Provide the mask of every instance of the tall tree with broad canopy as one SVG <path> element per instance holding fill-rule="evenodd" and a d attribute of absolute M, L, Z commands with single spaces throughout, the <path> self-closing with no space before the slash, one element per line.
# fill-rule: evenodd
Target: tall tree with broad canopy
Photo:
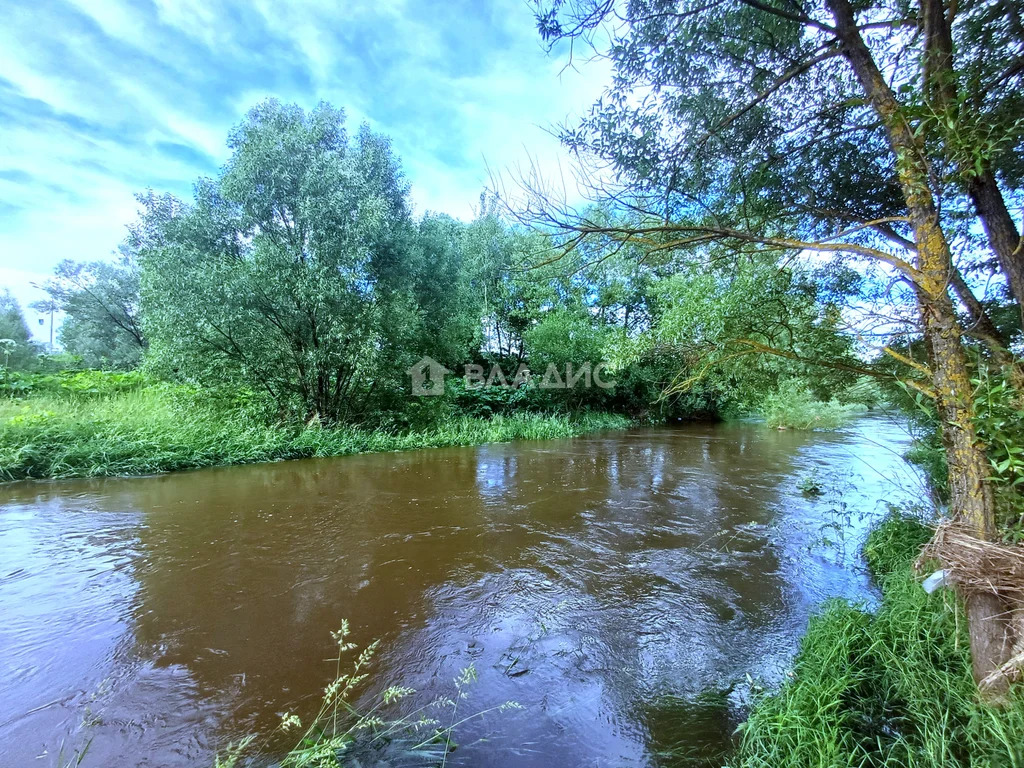
<path fill-rule="evenodd" d="M 613 62 L 613 83 L 582 125 L 564 130 L 563 140 L 598 168 L 594 189 L 631 214 L 613 225 L 594 219 L 535 189 L 526 212 L 563 231 L 567 250 L 596 239 L 612 249 L 639 243 L 654 251 L 689 249 L 705 255 L 726 247 L 739 259 L 755 251 L 813 252 L 882 265 L 912 296 L 928 356 L 927 364 L 910 361 L 921 376 L 914 385 L 936 400 L 949 467 L 952 512 L 984 540 L 996 535 L 985 451 L 975 429 L 965 333 L 982 338 L 998 366 L 1016 364 L 958 270 L 951 247 L 953 231 L 975 208 L 1014 298 L 1024 299 L 1019 273 L 1024 256 L 1006 199 L 1020 195 L 1024 58 L 1018 5 L 1012 3 L 875 0 L 542 0 L 535 10 L 540 34 L 553 45 L 586 46 Z M 975 678 L 986 693 L 998 698 L 1009 684 L 999 667 L 1007 660 L 1011 641 L 1006 605 L 993 594 L 972 593 L 967 600 Z M 960 321 L 951 288 L 971 318 L 966 329 Z"/>
<path fill-rule="evenodd" d="M 281 411 L 301 411 L 305 418 L 332 422 L 358 415 L 372 398 L 396 397 L 408 385 L 404 369 L 421 355 L 429 337 L 431 351 L 458 357 L 457 346 L 473 346 L 474 334 L 462 311 L 443 313 L 437 306 L 438 276 L 458 272 L 452 221 L 427 217 L 417 229 L 410 218 L 407 185 L 387 139 L 363 127 L 352 137 L 345 130 L 343 112 L 324 103 L 309 112 L 271 99 L 253 108 L 228 139 L 232 154 L 218 178 L 197 181 L 194 202 L 187 206 L 168 197 L 144 197 L 142 218 L 134 231 L 139 241 L 145 333 L 151 341 L 151 364 L 197 380 L 216 383 L 235 382 L 265 393 Z"/>

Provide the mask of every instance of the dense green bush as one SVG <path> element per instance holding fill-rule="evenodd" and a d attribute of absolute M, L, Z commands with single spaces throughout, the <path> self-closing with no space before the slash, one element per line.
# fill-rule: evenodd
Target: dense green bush
<path fill-rule="evenodd" d="M 760 409 L 768 426 L 776 428 L 811 429 L 837 429 L 852 416 L 865 411 L 867 407 L 860 403 L 843 404 L 836 400 L 822 401 L 816 398 L 805 385 L 795 380 L 789 380 L 782 383 L 777 392 L 768 395 L 763 401 Z"/>
<path fill-rule="evenodd" d="M 1019 392 L 1008 380 L 1005 373 L 994 373 L 980 365 L 973 379 L 974 422 L 979 438 L 985 446 L 996 503 L 996 522 L 1002 536 L 1009 541 L 1024 540 L 1024 409 Z M 915 439 L 904 458 L 922 468 L 938 501 L 947 502 L 949 497 L 948 469 L 944 447 L 940 438 L 938 417 L 933 404 L 921 395 L 904 392 L 901 404 L 913 424 Z"/>
<path fill-rule="evenodd" d="M 990 464 L 992 485 L 996 496 L 997 523 L 1008 540 L 1024 540 L 1024 405 L 1021 401 L 1021 393 L 1002 375 L 994 375 L 981 368 L 974 382 L 975 423 L 979 436 L 987 446 L 986 454 Z"/>
<path fill-rule="evenodd" d="M 69 370 L 59 372 L 43 373 L 7 372 L 6 376 L 0 377 L 0 396 L 20 398 L 39 394 L 52 395 L 103 396 L 135 390 L 150 382 L 145 375 L 138 371 L 121 372 L 117 371 L 85 370 Z"/>

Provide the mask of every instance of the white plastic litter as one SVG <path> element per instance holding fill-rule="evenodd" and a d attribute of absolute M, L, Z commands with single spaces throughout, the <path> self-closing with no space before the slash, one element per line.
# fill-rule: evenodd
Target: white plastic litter
<path fill-rule="evenodd" d="M 945 570 L 937 570 L 925 579 L 922 585 L 925 592 L 931 594 L 940 588 L 949 585 L 949 573 Z"/>

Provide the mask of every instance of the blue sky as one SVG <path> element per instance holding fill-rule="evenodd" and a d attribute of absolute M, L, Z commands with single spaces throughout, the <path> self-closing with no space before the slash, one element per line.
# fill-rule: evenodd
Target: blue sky
<path fill-rule="evenodd" d="M 585 110 L 600 93 L 608 72 L 595 63 L 563 72 L 564 58 L 545 56 L 525 0 L 331 2 L 327 0 L 225 2 L 221 0 L 0 0 L 4 21 L 0 28 L 0 286 L 8 286 L 23 303 L 40 296 L 29 283 L 44 279 L 61 258 L 89 260 L 108 258 L 135 214 L 134 193 L 150 187 L 188 197 L 195 177 L 214 174 L 227 157 L 224 138 L 249 107 L 269 95 L 310 107 L 323 99 L 346 109 L 351 125 L 363 120 L 392 137 L 411 183 L 417 213 L 432 210 L 468 218 L 487 180 L 487 168 L 501 170 L 523 165 L 532 157 L 552 174 L 567 158 L 545 129 Z"/>

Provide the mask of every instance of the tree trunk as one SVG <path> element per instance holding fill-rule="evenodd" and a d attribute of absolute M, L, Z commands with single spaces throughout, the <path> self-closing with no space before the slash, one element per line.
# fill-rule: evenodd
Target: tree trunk
<path fill-rule="evenodd" d="M 1019 305 L 1024 328 L 1024 243 L 1008 210 L 994 174 L 988 167 L 980 175 L 969 161 L 965 164 L 962 153 L 956 153 L 957 168 L 963 178 L 967 179 L 968 192 L 1012 293 Z M 934 111 L 951 119 L 957 119 L 957 84 L 954 60 L 954 47 L 951 29 L 951 14 L 942 0 L 921 0 L 921 25 L 925 38 L 925 47 L 923 61 L 923 78 L 925 93 Z"/>
<path fill-rule="evenodd" d="M 968 190 L 982 223 L 992 250 L 996 254 L 1001 268 L 1005 275 L 1012 294 L 1018 303 L 1022 314 L 1022 327 L 1024 327 L 1024 243 L 1013 219 L 1008 210 L 992 170 L 986 170 L 981 174 L 972 176 L 968 183 Z"/>
<path fill-rule="evenodd" d="M 889 145 L 897 160 L 898 178 L 913 229 L 919 275 L 914 281 L 925 342 L 929 355 L 943 442 L 946 450 L 950 481 L 951 513 L 969 525 L 977 537 L 990 541 L 995 533 L 993 497 L 988 482 L 988 463 L 973 424 L 972 389 L 959 326 L 947 288 L 954 271 L 950 249 L 941 227 L 937 207 L 929 185 L 929 171 L 922 137 L 915 135 L 858 29 L 850 0 L 827 0 L 845 56 L 886 131 Z M 1006 660 L 1005 625 L 996 618 L 999 613 L 984 595 L 967 597 L 974 676 L 979 683 Z M 982 693 L 997 696 L 1002 692 L 995 686 Z"/>
<path fill-rule="evenodd" d="M 974 592 L 965 596 L 972 661 L 972 671 L 975 679 L 981 687 L 981 693 L 989 702 L 1002 703 L 1009 689 L 1009 682 L 1006 676 L 1001 674 L 991 675 L 1003 664 L 993 665 L 985 661 L 991 659 L 1000 659 L 1004 662 L 1011 657 L 1013 648 L 1012 617 L 1012 608 L 996 594 L 985 592 Z"/>
<path fill-rule="evenodd" d="M 922 306 L 922 314 L 925 319 L 925 339 L 934 376 L 937 409 L 942 425 L 942 439 L 947 457 L 952 513 L 970 527 L 977 538 L 988 541 L 995 537 L 993 499 L 988 481 L 989 469 L 971 422 L 970 382 L 955 324 L 945 312 L 935 307 Z M 994 702 L 1002 700 L 1008 689 L 1008 681 L 1003 675 L 987 680 L 1010 656 L 1012 644 L 1008 621 L 1009 607 L 994 593 L 972 592 L 965 595 L 973 675 L 984 697 Z"/>
<path fill-rule="evenodd" d="M 989 348 L 995 361 L 1001 366 L 1013 360 L 1008 351 L 1008 345 L 981 303 L 977 298 L 958 270 L 949 277 L 951 286 L 970 316 L 971 326 L 966 332 L 985 343 Z"/>

